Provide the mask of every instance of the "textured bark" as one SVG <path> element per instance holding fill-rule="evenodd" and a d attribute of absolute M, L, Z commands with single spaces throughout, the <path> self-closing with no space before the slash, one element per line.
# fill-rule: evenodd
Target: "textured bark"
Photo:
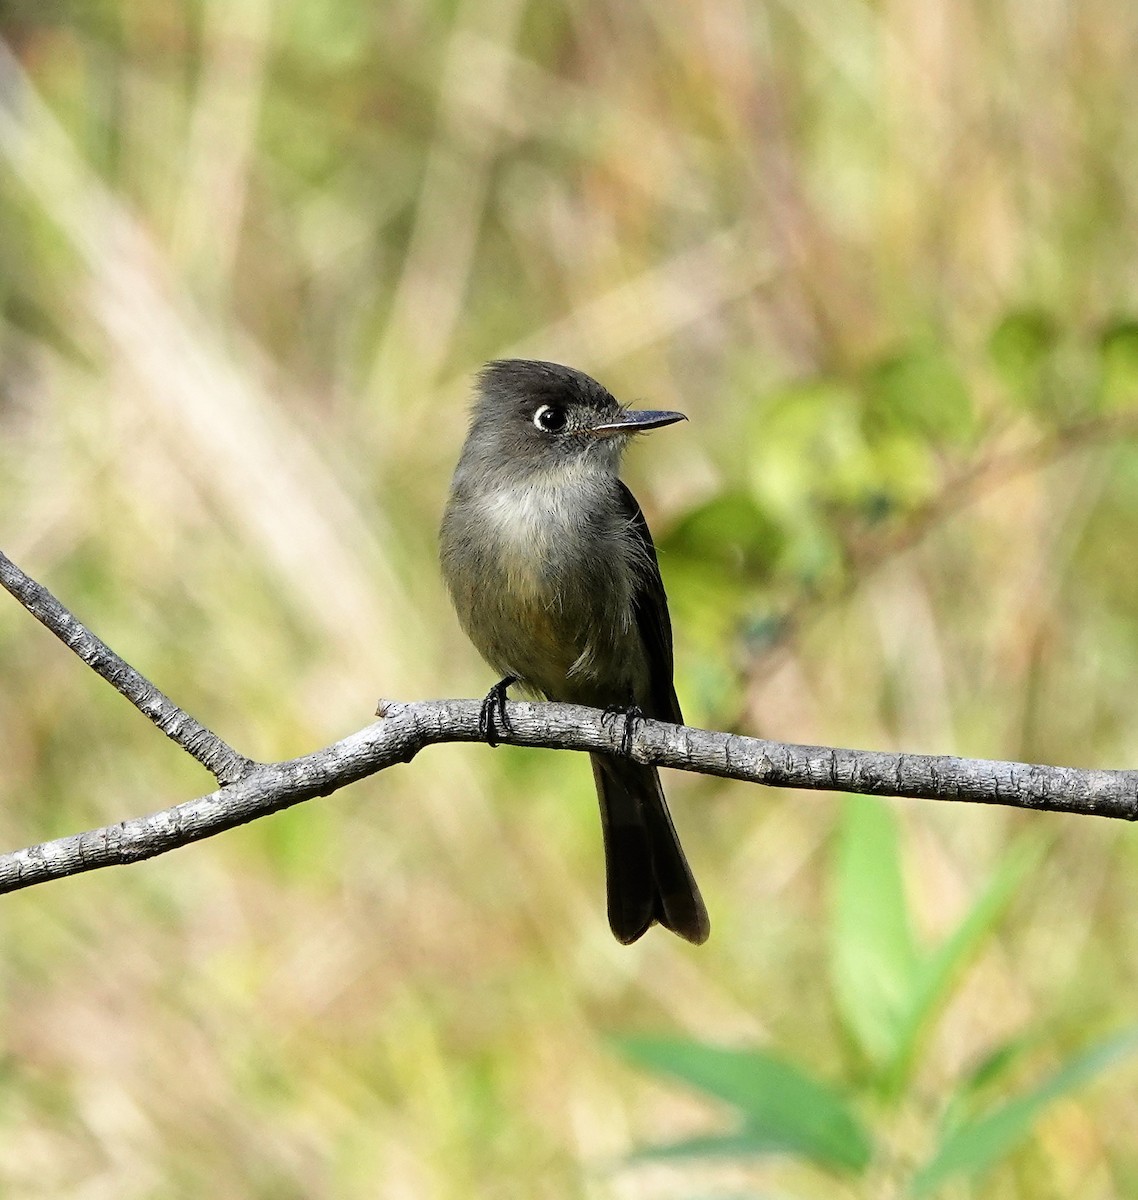
<path fill-rule="evenodd" d="M 410 703 L 380 702 L 380 720 L 340 741 L 298 759 L 262 765 L 245 758 L 184 711 L 86 629 L 59 601 L 0 554 L 0 584 L 176 743 L 215 774 L 220 790 L 146 816 L 0 855 L 0 893 L 95 869 L 143 860 L 338 789 L 415 756 L 421 749 L 442 742 L 480 742 L 480 700 L 445 700 Z M 1089 769 L 788 744 L 647 720 L 637 721 L 629 755 L 638 762 L 773 786 L 976 803 L 1134 820 L 1138 815 L 1138 771 Z M 595 710 L 566 704 L 514 702 L 505 706 L 509 724 L 496 733 L 499 743 L 620 754 L 625 723 Z"/>
<path fill-rule="evenodd" d="M 639 762 L 773 786 L 992 804 L 1036 810 L 1133 819 L 1138 815 L 1138 772 L 1082 769 L 928 755 L 900 754 L 787 744 L 646 720 L 637 725 L 630 756 Z M 292 761 L 254 765 L 242 778 L 210 794 L 146 816 L 0 856 L 0 893 L 93 869 L 143 860 L 335 790 L 413 757 L 424 748 L 442 742 L 479 742 L 479 700 L 443 700 L 381 704 L 382 720 L 330 746 Z M 512 745 L 619 753 L 623 725 L 595 710 L 560 704 L 516 702 L 506 705 L 511 728 L 498 732 L 500 742 Z"/>

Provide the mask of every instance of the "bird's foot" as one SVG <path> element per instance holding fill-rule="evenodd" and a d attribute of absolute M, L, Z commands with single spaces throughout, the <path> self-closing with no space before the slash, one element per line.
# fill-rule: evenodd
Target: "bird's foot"
<path fill-rule="evenodd" d="M 499 729 L 511 734 L 512 726 L 506 711 L 507 690 L 517 680 L 512 676 L 507 676 L 494 685 L 487 694 L 481 706 L 479 717 L 479 736 L 492 747 L 498 746 L 497 735 Z"/>
<path fill-rule="evenodd" d="M 607 723 L 611 723 L 615 730 L 615 723 L 619 720 L 624 721 L 620 739 L 620 748 L 623 755 L 630 757 L 637 724 L 645 719 L 645 715 L 641 708 L 635 704 L 627 705 L 609 705 L 603 711 L 603 720 Z"/>

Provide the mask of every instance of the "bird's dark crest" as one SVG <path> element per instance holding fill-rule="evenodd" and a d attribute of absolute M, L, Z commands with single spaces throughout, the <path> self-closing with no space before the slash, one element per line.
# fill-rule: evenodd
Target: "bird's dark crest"
<path fill-rule="evenodd" d="M 584 372 L 560 364 L 539 360 L 506 359 L 489 362 L 478 374 L 479 392 L 482 403 L 512 403 L 516 405 L 530 407 L 544 403 L 557 402 L 589 407 L 601 412 L 607 412 L 619 407 L 618 402 L 606 388 Z"/>

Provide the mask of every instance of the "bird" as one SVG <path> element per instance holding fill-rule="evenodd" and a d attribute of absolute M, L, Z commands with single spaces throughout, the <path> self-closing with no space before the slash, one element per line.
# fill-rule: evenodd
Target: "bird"
<path fill-rule="evenodd" d="M 514 684 L 539 697 L 598 708 L 625 718 L 622 750 L 628 751 L 637 718 L 684 723 L 673 683 L 673 643 L 670 616 L 654 543 L 640 505 L 619 476 L 622 453 L 635 435 L 687 419 L 681 412 L 633 409 L 620 404 L 604 386 L 580 370 L 552 362 L 506 358 L 490 362 L 478 374 L 468 431 L 452 480 L 438 537 L 441 571 L 462 628 L 484 660 L 501 676 L 482 704 L 483 733 L 493 745 L 496 721 L 506 727 L 505 690 Z M 709 915 L 679 840 L 656 769 L 614 752 L 590 755 L 601 812 L 609 925 L 618 942 L 631 945 L 656 922 L 695 945 L 708 940 Z"/>

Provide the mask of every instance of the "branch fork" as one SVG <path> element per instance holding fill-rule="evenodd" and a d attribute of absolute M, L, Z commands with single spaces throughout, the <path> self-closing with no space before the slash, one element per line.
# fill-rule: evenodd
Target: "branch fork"
<path fill-rule="evenodd" d="M 108 866 L 144 860 L 339 789 L 398 763 L 409 762 L 421 749 L 445 742 L 482 742 L 479 700 L 379 701 L 376 722 L 324 748 L 292 760 L 261 764 L 244 756 L 187 713 L 85 627 L 57 599 L 0 553 L 0 583 L 29 611 L 171 739 L 213 774 L 220 787 L 211 793 L 144 816 L 0 855 L 0 894 Z M 559 703 L 511 701 L 505 705 L 510 723 L 495 736 L 503 744 L 628 755 L 638 762 L 770 786 L 976 803 L 1131 820 L 1138 819 L 1138 771 L 1085 769 L 999 761 L 790 744 L 642 719 L 624 746 L 624 730 L 601 711 Z"/>

